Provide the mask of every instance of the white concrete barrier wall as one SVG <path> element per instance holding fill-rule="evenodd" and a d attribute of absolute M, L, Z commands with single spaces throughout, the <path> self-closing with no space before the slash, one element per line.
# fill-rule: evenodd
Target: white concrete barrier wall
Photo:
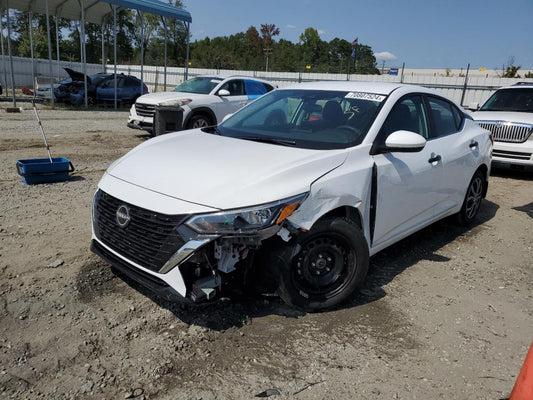
<path fill-rule="evenodd" d="M 274 72 L 227 70 L 189 68 L 189 77 L 206 74 L 227 76 L 232 75 L 239 75 L 252 76 L 266 79 L 275 83 L 280 87 L 285 87 L 303 81 L 325 80 L 395 82 L 400 82 L 402 78 L 402 72 L 400 68 L 398 76 L 386 75 L 375 75 L 335 74 L 304 72 Z M 431 87 L 459 103 L 463 95 L 465 78 L 458 73 L 451 76 L 445 76 L 445 70 L 411 70 L 404 71 L 403 82 L 405 83 Z M 513 84 L 520 81 L 533 82 L 533 78 L 502 78 L 479 73 L 476 69 L 468 79 L 467 86 L 462 104 L 467 105 L 476 102 L 481 104 L 499 87 Z M 48 60 L 40 59 L 35 59 L 32 67 L 31 58 L 13 57 L 13 65 L 15 84 L 17 88 L 24 87 L 33 88 L 35 75 L 38 84 L 50 83 L 50 64 Z M 164 90 L 164 66 L 143 66 L 143 79 L 151 92 Z M 52 80 L 57 81 L 68 77 L 63 67 L 68 67 L 78 71 L 82 71 L 82 63 L 61 61 L 59 65 L 53 59 L 52 64 Z M 184 80 L 185 68 L 179 67 L 167 67 L 167 87 L 168 91 Z M 11 87 L 10 61 L 7 56 L 0 56 L 0 82 L 6 86 Z M 141 65 L 117 65 L 117 72 L 135 76 L 141 78 Z M 104 71 L 104 67 L 100 64 L 86 64 L 86 70 L 89 75 Z M 107 65 L 105 71 L 111 73 L 114 69 L 114 65 Z"/>

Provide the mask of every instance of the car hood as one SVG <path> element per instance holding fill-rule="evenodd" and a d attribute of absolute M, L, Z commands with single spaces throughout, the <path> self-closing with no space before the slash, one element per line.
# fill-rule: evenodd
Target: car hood
<path fill-rule="evenodd" d="M 523 112 L 492 111 L 476 111 L 470 115 L 477 121 L 500 121 L 515 122 L 520 123 L 533 124 L 533 113 Z"/>
<path fill-rule="evenodd" d="M 85 75 L 83 73 L 75 71 L 69 68 L 65 67 L 64 69 L 70 77 L 73 83 L 74 82 L 82 82 L 84 81 L 84 77 Z M 89 84 L 91 83 L 91 79 L 88 75 L 87 77 L 87 83 Z"/>
<path fill-rule="evenodd" d="M 158 93 L 153 93 L 144 95 L 139 97 L 136 102 L 144 104 L 156 105 L 166 101 L 184 99 L 199 100 L 204 99 L 210 96 L 206 94 L 199 94 L 184 92 L 160 92 Z"/>
<path fill-rule="evenodd" d="M 181 200 L 218 209 L 231 209 L 268 203 L 309 191 L 311 183 L 342 164 L 346 158 L 346 150 L 319 150 L 301 149 L 231 138 L 205 133 L 200 130 L 192 130 L 173 133 L 149 140 L 131 151 L 112 165 L 108 170 L 108 174 L 136 186 Z"/>

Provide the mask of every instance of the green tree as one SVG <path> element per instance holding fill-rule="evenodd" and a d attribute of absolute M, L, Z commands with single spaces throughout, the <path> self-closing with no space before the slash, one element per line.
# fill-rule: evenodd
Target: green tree
<path fill-rule="evenodd" d="M 347 73 L 350 65 L 353 64 L 353 60 L 351 57 L 352 48 L 350 43 L 344 39 L 334 38 L 328 45 L 328 72 L 333 73 Z"/>
<path fill-rule="evenodd" d="M 247 69 L 260 70 L 262 65 L 263 49 L 262 38 L 257 30 L 254 26 L 250 26 L 246 32 L 246 41 L 247 47 L 245 55 L 246 59 L 245 68 Z"/>
<path fill-rule="evenodd" d="M 507 67 L 504 74 L 503 75 L 504 78 L 516 78 L 517 76 L 518 71 L 520 70 L 521 66 L 517 66 L 511 65 Z"/>
<path fill-rule="evenodd" d="M 167 63 L 171 66 L 184 66 L 186 57 L 187 29 L 184 22 L 171 18 L 164 18 L 159 17 L 159 27 L 157 31 L 157 37 L 155 37 L 150 44 L 150 47 L 156 47 L 161 50 L 147 58 L 150 59 L 158 60 L 157 64 L 163 65 L 164 60 L 164 40 L 166 35 L 167 43 Z M 172 5 L 179 8 L 183 8 L 183 4 L 181 0 L 168 0 L 168 4 Z M 156 58 L 155 54 L 160 55 Z"/>
<path fill-rule="evenodd" d="M 301 71 L 301 64 L 298 60 L 302 60 L 301 52 L 301 48 L 295 45 L 291 42 L 287 40 L 281 39 L 277 45 L 274 52 L 270 69 L 273 71 L 279 71 L 296 72 Z"/>
<path fill-rule="evenodd" d="M 17 38 L 14 42 L 14 53 L 22 57 L 31 57 L 31 46 L 29 13 L 25 12 L 17 12 L 13 14 L 12 28 Z M 33 39 L 34 57 L 48 59 L 48 40 L 46 19 L 46 15 L 37 14 L 32 16 L 32 25 Z M 56 53 L 56 18 L 50 17 L 50 26 L 51 34 L 50 36 L 52 48 L 52 59 L 57 58 Z M 62 30 L 69 27 L 69 21 L 62 18 L 58 18 L 60 50 L 61 48 L 63 35 Z"/>
<path fill-rule="evenodd" d="M 311 65 L 314 72 L 325 72 L 327 69 L 327 43 L 321 40 L 317 30 L 309 27 L 300 35 L 300 39 L 302 51 L 303 60 L 302 71 L 306 65 Z"/>
<path fill-rule="evenodd" d="M 355 74 L 379 74 L 379 71 L 376 67 L 376 60 L 374 55 L 370 46 L 359 44 L 356 46 L 355 69 Z"/>

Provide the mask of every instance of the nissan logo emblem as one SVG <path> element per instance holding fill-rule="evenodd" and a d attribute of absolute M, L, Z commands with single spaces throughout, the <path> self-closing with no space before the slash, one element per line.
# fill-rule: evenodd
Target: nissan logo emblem
<path fill-rule="evenodd" d="M 124 228 L 130 223 L 131 219 L 130 212 L 129 208 L 125 205 L 120 205 L 117 210 L 116 213 L 116 219 L 117 223 L 120 228 Z"/>

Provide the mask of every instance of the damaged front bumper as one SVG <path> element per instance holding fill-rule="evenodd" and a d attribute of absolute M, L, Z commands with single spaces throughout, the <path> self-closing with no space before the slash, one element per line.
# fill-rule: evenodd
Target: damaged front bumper
<path fill-rule="evenodd" d="M 261 246 L 262 241 L 272 237 L 279 231 L 279 227 L 272 227 L 253 235 L 226 237 L 214 235 L 199 235 L 189 240 L 175 252 L 159 270 L 154 271 L 129 260 L 113 249 L 107 246 L 94 236 L 91 245 L 91 250 L 109 263 L 122 274 L 130 278 L 161 297 L 171 301 L 190 300 L 194 302 L 200 302 L 213 299 L 224 292 L 228 285 L 234 281 L 235 276 L 241 276 L 245 269 L 249 267 L 252 253 Z"/>
<path fill-rule="evenodd" d="M 172 216 L 162 215 L 139 208 L 116 199 L 100 190 L 95 196 L 93 207 L 93 234 L 91 250 L 114 266 L 119 271 L 164 298 L 172 300 L 183 298 L 198 302 L 213 299 L 232 287 L 234 283 L 241 283 L 252 263 L 254 251 L 261 247 L 262 242 L 280 233 L 284 240 L 288 240 L 287 231 L 281 224 L 285 203 L 275 203 L 276 213 L 268 216 L 268 225 L 259 227 L 249 224 L 250 229 L 243 229 L 242 216 L 250 214 L 250 209 L 238 212 Z M 238 231 L 232 233 L 198 232 L 203 228 L 208 228 L 218 224 L 227 224 L 228 215 L 234 216 L 240 227 Z M 122 220 L 125 216 L 121 214 L 127 207 L 129 220 L 127 224 Z M 297 200 L 298 204 L 305 196 L 299 196 Z M 222 213 L 226 217 L 218 219 Z M 296 206 L 291 202 L 293 211 Z"/>

